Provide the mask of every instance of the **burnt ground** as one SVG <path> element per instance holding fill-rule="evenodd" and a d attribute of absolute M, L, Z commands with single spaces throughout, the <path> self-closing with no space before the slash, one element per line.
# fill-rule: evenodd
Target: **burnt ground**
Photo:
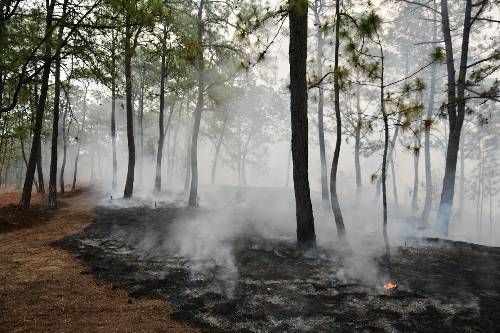
<path fill-rule="evenodd" d="M 429 239 L 416 241 L 408 240 L 405 245 L 393 249 L 389 266 L 377 257 L 352 258 L 342 259 L 329 249 L 319 249 L 316 253 L 304 256 L 296 252 L 293 239 L 265 238 L 249 230 L 223 241 L 220 246 L 231 253 L 224 261 L 201 257 L 189 258 L 181 254 L 173 236 L 176 225 L 192 218 L 203 218 L 204 209 L 191 210 L 170 206 L 155 207 L 139 206 L 129 208 L 97 207 L 94 212 L 94 222 L 79 234 L 67 237 L 55 244 L 75 253 L 85 262 L 98 281 L 111 282 L 114 286 L 127 289 L 131 298 L 167 298 L 172 304 L 174 318 L 197 326 L 207 331 L 268 332 L 465 332 L 500 332 L 500 249 L 466 243 Z M 397 281 L 398 289 L 387 291 L 381 287 L 388 277 Z M 192 246 L 198 246 L 207 240 L 193 237 Z"/>

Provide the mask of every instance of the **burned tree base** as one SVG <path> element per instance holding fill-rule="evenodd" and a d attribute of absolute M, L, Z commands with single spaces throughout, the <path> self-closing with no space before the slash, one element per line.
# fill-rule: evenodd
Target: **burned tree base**
<path fill-rule="evenodd" d="M 219 244 L 215 259 L 184 256 L 175 240 L 177 226 L 189 219 L 199 219 L 203 223 L 203 211 L 164 206 L 159 208 L 137 207 L 116 209 L 96 207 L 94 223 L 81 233 L 64 239 L 55 245 L 77 253 L 97 279 L 128 290 L 130 297 L 167 298 L 174 306 L 174 317 L 181 321 L 192 323 L 210 331 L 264 332 L 361 332 L 431 332 L 491 332 L 500 331 L 500 249 L 464 243 L 432 239 L 407 241 L 407 246 L 393 250 L 389 268 L 378 257 L 342 258 L 335 253 L 320 246 L 314 256 L 305 256 L 298 252 L 293 239 L 279 238 L 264 238 L 250 229 L 237 237 L 224 240 Z M 202 246 L 204 239 L 193 237 L 192 247 Z M 391 280 L 398 285 L 394 289 L 384 289 L 384 284 Z M 375 267 L 373 275 L 362 269 L 366 263 Z M 358 267 L 363 274 L 352 274 Z"/>

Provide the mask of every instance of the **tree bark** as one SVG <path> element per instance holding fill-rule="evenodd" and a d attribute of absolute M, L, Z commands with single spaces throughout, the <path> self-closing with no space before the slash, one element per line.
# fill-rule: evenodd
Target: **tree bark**
<path fill-rule="evenodd" d="M 388 159 L 389 131 L 389 123 L 388 125 L 389 118 L 385 108 L 384 91 L 384 69 L 385 71 L 384 62 L 384 54 L 382 44 L 379 37 L 378 42 L 380 57 L 381 68 L 380 85 L 380 103 L 381 111 L 383 119 L 384 127 L 384 146 L 383 150 L 382 173 L 381 181 L 382 183 L 382 192 L 383 214 L 383 236 L 385 247 L 386 252 L 385 256 L 388 261 L 390 257 L 390 248 L 387 230 L 388 215 L 387 202 L 387 192 L 386 179 Z M 399 126 L 397 126 L 395 132 L 396 132 Z"/>
<path fill-rule="evenodd" d="M 143 170 L 144 148 L 144 104 L 145 82 L 145 64 L 144 62 L 141 70 L 140 83 L 139 109 L 139 126 L 140 134 L 139 140 L 140 150 L 139 161 L 138 180 L 139 186 L 141 186 L 143 177 Z"/>
<path fill-rule="evenodd" d="M 38 193 L 42 195 L 46 193 L 45 189 L 45 185 L 43 173 L 42 155 L 41 148 L 41 142 L 38 147 L 37 158 L 37 166 L 36 164 L 38 179 L 39 186 L 38 189 Z"/>
<path fill-rule="evenodd" d="M 448 142 L 446 156 L 445 171 L 437 219 L 439 231 L 443 237 L 447 237 L 454 197 L 456 169 L 460 140 L 461 130 L 465 114 L 465 91 L 467 68 L 467 60 L 469 48 L 469 42 L 471 23 L 472 1 L 466 0 L 462 40 L 460 66 L 458 80 L 455 82 L 455 70 L 451 34 L 448 11 L 448 4 L 447 0 L 441 0 L 441 12 L 443 35 L 445 43 L 447 70 L 448 85 L 447 92 L 448 101 L 447 106 L 448 111 L 449 129 Z"/>
<path fill-rule="evenodd" d="M 159 117 L 159 134 L 157 155 L 156 162 L 155 180 L 155 184 L 154 188 L 155 192 L 161 192 L 161 177 L 163 149 L 164 141 L 165 137 L 164 124 L 165 93 L 165 83 L 167 67 L 166 60 L 166 51 L 167 53 L 166 45 L 167 31 L 165 27 L 163 31 L 162 47 L 162 51 L 160 79 L 160 94 Z"/>
<path fill-rule="evenodd" d="M 415 212 L 418 208 L 418 201 L 419 181 L 419 158 L 420 154 L 419 151 L 414 151 L 413 157 L 414 175 L 414 179 L 412 195 L 412 208 Z"/>
<path fill-rule="evenodd" d="M 112 74 L 111 91 L 112 95 L 111 123 L 112 154 L 112 191 L 115 191 L 117 186 L 117 164 L 116 141 L 116 118 L 115 114 L 116 110 L 116 52 L 116 37 L 113 30 L 112 33 Z"/>
<path fill-rule="evenodd" d="M 43 118 L 49 83 L 49 79 L 51 66 L 51 48 L 50 43 L 46 43 L 44 54 L 44 66 L 41 79 L 41 87 L 36 110 L 36 117 L 33 136 L 32 146 L 25 178 L 22 195 L 20 201 L 20 206 L 25 208 L 29 207 L 30 203 L 35 170 L 38 161 L 40 161 L 41 141 L 41 134 L 43 122 Z M 45 37 L 49 39 L 52 29 L 52 23 L 55 0 L 51 0 L 48 6 L 45 25 Z M 43 186 L 39 183 L 39 187 Z"/>
<path fill-rule="evenodd" d="M 51 155 L 51 159 L 49 177 L 49 183 L 48 206 L 49 209 L 53 209 L 57 208 L 57 181 L 58 145 L 59 123 L 60 104 L 61 86 L 60 74 L 61 64 L 60 52 L 58 52 L 55 62 L 55 67 L 54 102 L 53 111 L 52 134 Z M 62 42 L 64 27 L 64 19 L 61 19 L 59 23 L 57 42 L 59 46 Z M 63 18 L 65 17 L 68 0 L 64 0 L 63 4 L 62 15 Z"/>
<path fill-rule="evenodd" d="M 399 208 L 399 200 L 397 186 L 397 180 L 394 163 L 394 152 L 391 153 L 393 154 L 389 156 L 388 160 L 388 164 L 392 165 L 391 166 L 391 170 L 392 180 L 393 190 L 394 204 L 396 208 Z"/>
<path fill-rule="evenodd" d="M 67 114 L 69 106 L 69 101 L 68 99 L 63 116 L 62 126 L 63 142 L 63 156 L 60 173 L 60 192 L 63 193 L 65 192 L 65 187 L 64 176 L 67 157 L 67 139 L 66 126 L 66 122 Z"/>
<path fill-rule="evenodd" d="M 355 143 L 354 158 L 355 166 L 356 188 L 356 201 L 358 201 L 361 195 L 362 183 L 361 175 L 360 154 L 361 139 L 362 117 L 362 112 L 360 104 L 360 88 L 357 84 L 356 93 L 356 102 L 357 118 L 357 122 L 355 128 Z"/>
<path fill-rule="evenodd" d="M 192 133 L 191 129 L 189 125 L 189 118 L 187 124 L 186 129 L 186 151 L 185 170 L 184 193 L 186 193 L 190 189 L 191 171 L 191 162 L 190 164 L 191 150 L 190 139 L 192 135 Z"/>
<path fill-rule="evenodd" d="M 322 203 L 327 208 L 329 197 L 327 173 L 324 131 L 324 90 L 322 85 L 318 85 L 318 126 L 319 148 L 320 155 L 321 177 Z M 323 76 L 322 60 L 324 43 L 320 18 L 320 12 L 322 8 L 322 0 L 314 0 L 314 7 L 315 23 L 317 31 L 316 33 L 317 47 L 316 53 L 317 63 L 317 77 L 320 78 Z"/>
<path fill-rule="evenodd" d="M 77 134 L 78 132 L 78 141 L 75 159 L 74 163 L 74 167 L 73 180 L 71 189 L 74 190 L 76 189 L 76 185 L 78 169 L 78 164 L 81 145 L 83 139 L 85 128 L 86 117 L 87 107 L 87 100 L 88 84 L 85 88 L 83 106 L 83 117 L 81 125 L 80 125 Z"/>
<path fill-rule="evenodd" d="M 465 201 L 465 168 L 464 170 L 465 164 L 465 152 L 464 150 L 465 132 L 460 141 L 460 145 L 459 149 L 460 153 L 460 180 L 459 178 L 460 185 L 459 202 L 459 206 L 458 217 L 461 222 L 463 222 L 463 216 Z"/>
<path fill-rule="evenodd" d="M 198 179 L 197 148 L 201 116 L 204 100 L 204 90 L 205 86 L 204 79 L 204 63 L 202 42 L 204 26 L 202 21 L 203 11 L 205 0 L 201 0 L 199 6 L 197 21 L 197 40 L 199 49 L 196 61 L 197 61 L 197 82 L 198 92 L 197 103 L 195 109 L 191 148 L 191 185 L 188 206 L 193 207 L 198 205 Z"/>
<path fill-rule="evenodd" d="M 340 0 L 336 0 L 335 31 L 334 67 L 334 103 L 336 119 L 336 140 L 334 153 L 332 163 L 330 179 L 330 194 L 331 206 L 335 220 L 338 236 L 341 241 L 345 240 L 346 234 L 343 218 L 337 193 L 337 174 L 342 138 L 342 125 L 340 107 L 340 96 L 339 73 L 339 57 L 340 37 L 339 39 L 340 31 Z"/>
<path fill-rule="evenodd" d="M 218 159 L 219 157 L 220 150 L 223 140 L 228 118 L 228 112 L 224 106 L 224 114 L 222 128 L 218 139 L 216 145 L 215 149 L 214 160 L 212 165 L 211 176 L 211 184 L 214 185 L 215 181 L 216 172 Z"/>
<path fill-rule="evenodd" d="M 125 74 L 126 114 L 127 130 L 128 152 L 128 164 L 126 180 L 124 191 L 124 198 L 131 198 L 133 193 L 135 166 L 135 147 L 133 125 L 133 116 L 132 93 L 132 75 L 131 70 L 132 52 L 133 52 L 131 44 L 132 30 L 130 19 L 130 14 L 127 14 L 126 18 L 125 47 Z"/>
<path fill-rule="evenodd" d="M 430 128 L 431 130 L 433 112 L 436 81 L 436 72 L 437 66 L 434 62 L 431 66 L 431 72 L 429 98 L 426 119 L 424 125 L 424 141 L 425 139 L 424 148 L 425 167 L 426 187 L 426 191 L 424 207 L 422 214 L 422 220 L 424 224 L 428 223 L 430 212 L 432 205 L 432 193 L 433 189 L 432 180 L 432 174 L 430 152 Z M 435 11 L 433 17 L 433 35 L 432 42 L 436 44 L 437 38 L 437 16 Z M 433 8 L 437 9 L 436 0 L 433 0 Z"/>
<path fill-rule="evenodd" d="M 296 208 L 297 236 L 297 244 L 299 249 L 304 250 L 315 248 L 316 244 L 316 239 L 312 206 L 310 196 L 310 190 L 308 176 L 308 144 L 307 89 L 306 73 L 307 43 L 307 23 L 308 19 L 307 14 L 308 9 L 307 1 L 293 0 L 289 0 L 289 25 L 290 31 L 289 54 L 290 76 L 291 106 L 291 129 L 292 139 L 291 145 L 293 165 L 293 176 Z"/>

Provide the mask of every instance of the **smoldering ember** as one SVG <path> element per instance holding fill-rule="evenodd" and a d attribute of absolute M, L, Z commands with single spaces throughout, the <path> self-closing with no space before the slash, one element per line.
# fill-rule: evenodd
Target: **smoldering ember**
<path fill-rule="evenodd" d="M 0 297 L 0 332 L 500 332 L 500 2 L 492 0 L 342 0 L 187 0 L 1 0 L 0 5 Z"/>

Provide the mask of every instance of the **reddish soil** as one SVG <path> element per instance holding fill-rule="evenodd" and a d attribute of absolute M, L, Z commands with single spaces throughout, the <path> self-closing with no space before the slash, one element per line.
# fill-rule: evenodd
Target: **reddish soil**
<path fill-rule="evenodd" d="M 91 223 L 94 200 L 90 190 L 86 189 L 64 195 L 61 201 L 61 208 L 55 211 L 48 211 L 40 200 L 29 210 L 20 210 L 15 205 L 19 199 L 19 192 L 0 192 L 0 231 L 0 259 L 0 332 L 149 332 L 197 332 L 193 328 L 175 321 L 170 317 L 171 309 L 169 304 L 161 300 L 131 299 L 125 290 L 115 289 L 109 284 L 98 284 L 78 259 L 66 251 L 52 247 L 50 244 L 68 235 L 76 234 Z"/>

